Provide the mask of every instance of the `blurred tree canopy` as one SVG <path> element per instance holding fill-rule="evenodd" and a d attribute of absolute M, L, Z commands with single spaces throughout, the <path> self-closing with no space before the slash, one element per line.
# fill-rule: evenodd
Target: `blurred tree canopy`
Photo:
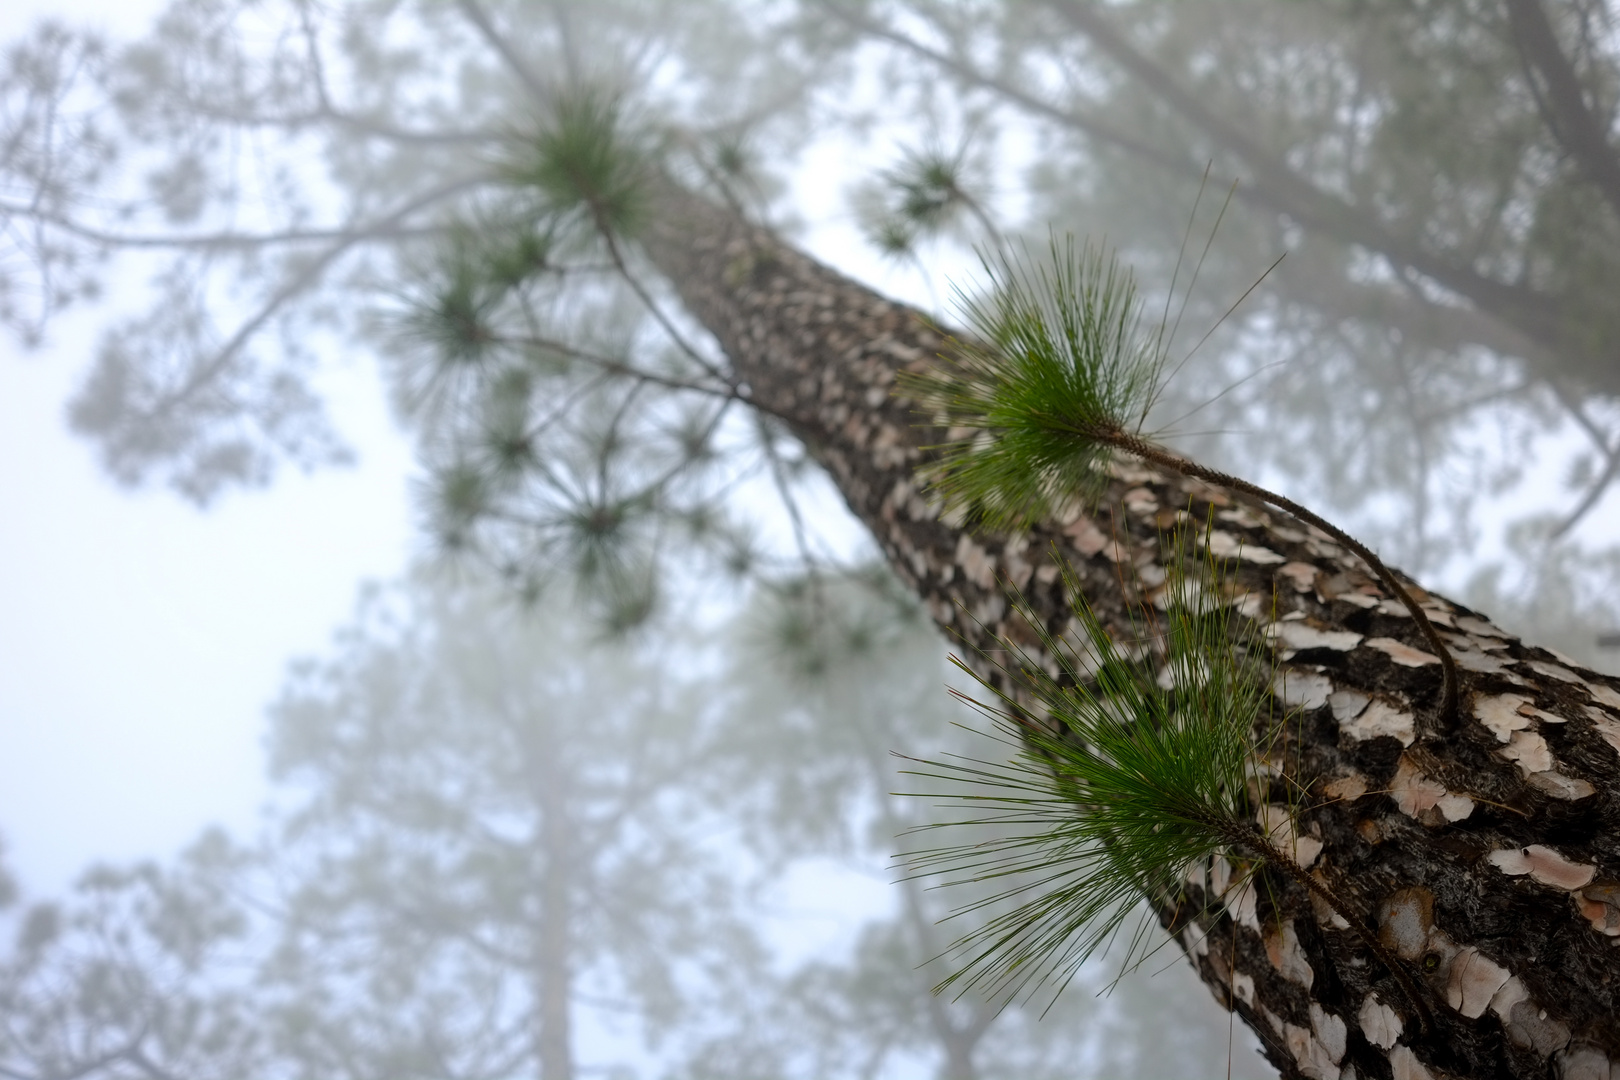
<path fill-rule="evenodd" d="M 714 632 L 723 656 L 669 627 L 639 643 L 590 643 L 576 622 L 515 610 L 488 587 L 421 576 L 406 585 L 368 588 L 328 655 L 295 663 L 271 716 L 268 744 L 276 790 L 262 836 L 251 845 L 211 831 L 171 862 L 88 869 L 67 898 L 21 904 L 14 884 L 0 897 L 10 938 L 0 957 L 0 1069 L 22 1080 L 123 1078 L 533 1076 L 801 1077 L 890 1076 L 925 1068 L 948 1080 L 1194 1075 L 1228 1053 L 1228 1024 L 1173 953 L 1112 990 L 1103 964 L 1050 1012 L 934 995 L 956 921 L 926 880 L 907 880 L 894 910 L 875 914 L 835 948 L 781 957 L 799 934 L 826 934 L 773 897 L 797 875 L 855 874 L 888 885 L 898 833 L 924 819 L 926 807 L 891 794 L 901 762 L 890 752 L 962 744 L 942 722 L 943 654 L 936 634 L 884 577 L 815 582 L 761 597 Z M 1233 1076 L 1265 1075 L 1247 1039 L 1238 1041 Z M 1164 1037 L 1155 1018 L 1168 1006 L 1186 1012 L 1174 1037 Z"/>
<path fill-rule="evenodd" d="M 1067 228 L 1109 236 L 1154 290 L 1187 305 L 1177 322 L 1201 335 L 1281 252 L 1288 257 L 1194 355 L 1156 419 L 1206 457 L 1280 473 L 1333 505 L 1410 569 L 1469 575 L 1492 596 L 1538 596 L 1548 564 L 1570 570 L 1579 595 L 1613 594 L 1609 558 L 1578 542 L 1579 523 L 1603 502 L 1620 467 L 1619 324 L 1608 300 L 1620 234 L 1613 11 L 1598 0 L 1292 4 L 1247 0 L 1193 5 L 1046 3 L 478 4 L 234 5 L 181 0 L 143 41 L 124 45 L 50 25 L 8 50 L 3 77 L 3 315 L 25 340 L 39 340 L 54 313 L 101 296 L 112 255 L 146 253 L 150 291 L 121 310 L 71 407 L 72 421 L 124 483 L 164 482 L 202 503 L 234 484 L 266 483 L 282 460 L 310 468 L 346 459 L 318 393 L 320 355 L 358 336 L 393 358 L 401 404 L 421 406 L 421 369 L 397 364 L 402 337 L 444 342 L 411 313 L 504 321 L 514 297 L 466 270 L 482 236 L 526 237 L 500 258 L 508 276 L 537 259 L 570 284 L 519 304 L 528 352 L 542 354 L 613 436 L 577 432 L 576 456 L 633 452 L 700 467 L 564 489 L 530 539 L 568 545 L 611 581 L 610 617 L 630 620 L 652 597 L 653 517 L 694 525 L 723 564 L 749 569 L 758 551 L 737 523 L 715 530 L 716 492 L 741 483 L 730 449 L 781 488 L 796 485 L 791 441 L 669 391 L 693 380 L 701 336 L 645 309 L 660 288 L 627 241 L 608 252 L 592 237 L 598 224 L 630 232 L 634 193 L 600 220 L 539 219 L 579 191 L 536 159 L 566 108 L 612 110 L 640 159 L 722 187 L 753 212 L 792 228 L 792 185 L 806 148 L 839 138 L 871 148 L 852 206 L 879 248 L 929 270 L 954 246 Z M 1206 172 L 1214 189 L 1237 180 L 1223 220 L 1185 218 Z M 1215 231 L 1197 289 L 1172 279 L 1179 252 Z M 1513 545 L 1479 525 L 1521 502 L 1533 512 Z M 460 507 L 484 495 L 464 462 L 441 462 Z M 1549 627 L 1613 612 L 1543 611 Z M 481 420 L 497 442 L 517 409 Z M 601 558 L 607 534 L 625 538 L 621 560 Z M 1561 642 L 1591 656 L 1590 627 Z M 527 452 L 509 437 L 490 454 Z M 1548 472 L 1567 490 L 1549 499 Z"/>
<path fill-rule="evenodd" d="M 1612 10 L 1598 2 L 1327 3 L 1092 4 L 1077 0 L 1021 4 L 816 4 L 815 8 L 848 32 L 849 47 L 876 51 L 893 115 L 913 111 L 940 126 L 931 138 L 972 148 L 960 187 L 997 181 L 1023 189 L 1026 222 L 1109 236 L 1147 280 L 1167 290 L 1201 176 L 1237 179 L 1233 204 L 1210 251 L 1204 279 L 1221 283 L 1193 295 L 1185 323 L 1202 331 L 1279 253 L 1288 253 L 1197 363 L 1189 364 L 1167 420 L 1225 394 L 1186 427 L 1243 430 L 1249 437 L 1201 446 L 1204 454 L 1279 470 L 1354 513 L 1412 569 L 1438 569 L 1477 550 L 1477 494 L 1513 488 L 1549 431 L 1567 431 L 1567 496 L 1542 527 L 1563 536 L 1602 499 L 1617 471 L 1620 333 L 1608 285 L 1620 256 L 1620 155 L 1616 145 L 1617 48 Z M 1500 446 L 1481 433 L 1498 426 Z"/>
<path fill-rule="evenodd" d="M 665 598 L 718 571 L 775 586 L 852 577 L 859 560 L 825 537 L 831 491 L 785 417 L 770 413 L 683 309 L 643 244 L 656 217 L 696 190 L 750 219 L 793 229 L 795 168 L 815 140 L 883 140 L 851 204 L 879 249 L 931 274 L 965 243 L 999 244 L 1066 228 L 1108 233 L 1139 268 L 1190 356 L 1154 421 L 1211 453 L 1303 484 L 1417 571 L 1476 572 L 1476 589 L 1562 628 L 1569 651 L 1590 656 L 1594 621 L 1613 618 L 1620 563 L 1575 537 L 1620 470 L 1616 317 L 1606 298 L 1616 259 L 1615 40 L 1609 8 L 1597 2 L 1099 4 L 1081 3 L 480 4 L 241 4 L 180 0 L 143 41 L 121 46 L 50 24 L 8 51 L 3 78 L 0 313 L 30 341 L 61 311 L 102 297 L 116 256 L 148 256 L 147 295 L 124 298 L 69 413 L 122 483 L 164 482 L 198 504 L 269 479 L 283 462 L 310 469 L 346 458 L 318 391 L 321 356 L 357 341 L 382 351 L 399 412 L 422 452 L 424 519 L 444 548 L 488 563 L 524 598 L 570 594 L 618 633 L 648 624 Z M 894 1046 L 987 1037 L 971 1008 L 888 1016 Z M 1532 507 L 1495 551 L 1478 543 L 1485 498 L 1541 498 L 1549 469 L 1562 473 L 1564 502 Z M 869 938 L 873 956 L 918 936 L 916 912 Z M 1199 195 L 1208 178 L 1236 177 L 1230 207 Z M 802 985 L 858 987 L 865 977 L 824 971 Z M 1257 434 L 1215 441 L 1195 429 L 1232 426 Z M 868 789 L 869 814 L 894 813 Z"/>

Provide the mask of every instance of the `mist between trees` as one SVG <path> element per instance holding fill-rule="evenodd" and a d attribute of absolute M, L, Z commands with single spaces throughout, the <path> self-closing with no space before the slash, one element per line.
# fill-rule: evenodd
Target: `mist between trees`
<path fill-rule="evenodd" d="M 28 913 L 11 966 L 29 1078 L 93 1066 L 185 1076 L 240 1054 L 226 1074 L 569 1075 L 589 1038 L 647 1040 L 645 1065 L 703 1075 L 878 1075 L 902 1061 L 952 1077 L 1159 1069 L 1117 1031 L 1170 1009 L 1160 985 L 1128 980 L 1111 1000 L 1070 992 L 1046 1022 L 925 995 L 941 907 L 910 884 L 848 957 L 775 966 L 746 892 L 810 851 L 869 858 L 920 811 L 886 800 L 882 753 L 948 739 L 936 665 L 907 634 L 898 587 L 973 650 L 1044 649 L 1068 624 L 1071 580 L 1118 633 L 1168 574 L 1156 537 L 1194 499 L 1243 572 L 1220 587 L 1320 692 L 1275 703 L 1314 714 L 1249 798 L 1327 846 L 1326 862 L 1373 883 L 1532 904 L 1489 873 L 1485 853 L 1557 843 L 1602 883 L 1620 873 L 1604 837 L 1615 795 L 1602 770 L 1620 554 L 1607 530 L 1620 456 L 1614 281 L 1620 236 L 1614 15 L 1602 2 L 841 4 L 176 4 L 133 45 L 46 25 L 8 52 L 4 120 L 5 318 L 32 341 L 127 265 L 152 274 L 138 314 L 116 317 L 69 413 L 120 483 L 165 485 L 201 506 L 295 466 L 338 466 L 349 453 L 312 386 L 325 340 L 375 351 L 420 454 L 422 522 L 445 556 L 491 576 L 533 623 L 438 584 L 373 601 L 334 665 L 300 674 L 275 718 L 275 765 L 299 792 L 262 849 L 211 838 L 176 868 L 92 876 L 64 916 Z M 1456 950 L 1498 948 L 1482 903 L 1433 970 L 1376 939 L 1371 896 L 1280 880 L 1264 925 L 1222 878 L 1217 853 L 1191 923 L 1179 900 L 1142 885 L 1218 1000 L 1240 1014 L 1288 1075 L 1479 1075 L 1510 1056 L 1514 1075 L 1562 1075 L 1620 1055 L 1591 941 L 1547 931 L 1594 980 L 1565 1002 L 1532 971 L 1482 1042 L 1443 1011 Z M 980 452 L 1017 425 L 962 423 L 893 396 L 897 371 L 920 375 L 1010 258 L 1067 231 L 1105 237 L 1140 289 L 1122 350 L 1151 342 L 1151 409 L 1060 428 L 1283 487 L 1428 584 L 1453 582 L 1471 607 L 1371 580 L 1330 541 L 1221 492 L 1082 448 L 1031 471 L 1018 514 L 1001 514 L 996 490 L 939 487 L 930 446 Z M 832 152 L 855 162 L 837 215 L 936 309 L 922 320 L 795 251 L 828 238 L 803 163 Z M 756 630 L 681 635 L 668 620 L 721 577 L 739 580 Z M 1442 798 L 1474 790 L 1471 824 L 1385 797 L 1392 783 L 1441 783 Z M 1475 747 L 1477 703 L 1512 690 L 1530 711 Z M 151 1021 L 86 1021 L 110 986 L 157 1009 Z M 1362 908 L 1373 961 L 1340 953 L 1332 914 Z M 1161 1063 L 1166 1075 L 1221 1075 L 1223 1040 Z M 1436 710 L 1427 666 L 1457 655 L 1460 707 Z M 1303 806 L 1323 773 L 1366 780 L 1358 796 Z M 1329 704 L 1330 691 L 1381 702 L 1389 730 Z M 1326 894 L 1336 906 L 1293 938 L 1296 916 Z M 1512 1009 L 1555 1006 L 1531 1036 Z M 583 643 L 600 632 L 635 642 L 598 655 Z M 1041 558 L 1050 541 L 1063 543 L 1073 579 Z M 1149 667 L 1165 658 L 1151 641 L 1125 659 Z M 1224 960 L 1188 927 L 1227 936 Z M 1105 511 L 1072 498 L 1086 477 Z"/>
<path fill-rule="evenodd" d="M 949 906 L 922 881 L 907 881 L 896 900 L 831 937 L 821 915 L 854 880 L 890 883 L 897 833 L 923 819 L 919 800 L 897 799 L 893 749 L 920 751 L 949 743 L 938 638 L 907 600 L 875 577 L 764 594 L 699 636 L 670 623 L 634 642 L 605 645 L 572 620 L 516 610 L 488 585 L 427 575 L 368 591 L 327 655 L 296 662 L 271 715 L 267 744 L 277 795 L 260 837 L 206 833 L 173 863 L 91 867 L 69 896 L 44 900 L 5 891 L 7 948 L 0 966 L 0 1067 L 8 1077 L 872 1076 L 1053 1077 L 1199 1074 L 1227 1055 L 1228 1027 L 1173 951 L 1111 995 L 1097 996 L 1114 977 L 1097 965 L 1051 1013 L 933 995 L 952 924 L 937 925 Z M 1249 1041 L 1238 1032 L 1233 1075 L 1261 1075 Z M 1169 1001 L 1192 1014 L 1170 1034 L 1157 1021 Z M 825 884 L 785 894 L 784 880 L 818 878 Z"/>

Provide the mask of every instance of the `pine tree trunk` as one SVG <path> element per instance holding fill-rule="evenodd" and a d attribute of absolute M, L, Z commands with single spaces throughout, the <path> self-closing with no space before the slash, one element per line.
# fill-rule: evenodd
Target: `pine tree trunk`
<path fill-rule="evenodd" d="M 1223 861 L 1189 877 L 1182 896 L 1161 898 L 1158 912 L 1214 994 L 1257 1033 L 1284 1077 L 1549 1077 L 1620 1080 L 1620 694 L 1620 684 L 1510 636 L 1461 606 L 1419 591 L 1464 669 L 1462 720 L 1450 731 L 1437 724 L 1440 670 L 1403 608 L 1390 600 L 1353 556 L 1297 521 L 1226 491 L 1123 461 L 1098 512 L 1048 521 L 1025 535 L 980 535 L 941 518 L 912 477 L 939 433 L 917 428 L 911 405 L 890 393 L 898 369 L 928 363 L 944 342 L 915 313 L 838 274 L 712 202 L 670 189 L 645 249 L 694 317 L 717 338 L 753 401 L 790 424 L 942 628 L 976 648 L 990 647 L 990 634 L 1033 643 L 1029 628 L 1007 610 L 1004 582 L 1016 586 L 1052 628 L 1061 630 L 1068 608 L 1050 552 L 1055 544 L 1077 570 L 1097 614 L 1122 626 L 1130 603 L 1162 576 L 1160 532 L 1185 509 L 1200 523 L 1212 516 L 1216 551 L 1240 555 L 1238 583 L 1252 595 L 1246 613 L 1275 622 L 1285 698 L 1305 710 L 1286 750 L 1291 768 L 1313 782 L 1299 813 L 1298 860 L 1375 931 L 1406 971 L 1399 981 L 1340 917 L 1280 874 L 1258 889 L 1227 888 L 1233 869 Z"/>

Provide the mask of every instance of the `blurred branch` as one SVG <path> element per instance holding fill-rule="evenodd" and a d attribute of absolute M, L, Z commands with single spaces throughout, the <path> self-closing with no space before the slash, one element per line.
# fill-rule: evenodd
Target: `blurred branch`
<path fill-rule="evenodd" d="M 1539 0 L 1505 0 L 1513 41 L 1526 68 L 1527 80 L 1547 127 L 1581 167 L 1616 213 L 1620 215 L 1620 157 L 1607 139 L 1605 125 L 1589 108 L 1583 89 L 1569 58 L 1565 55 Z"/>
<path fill-rule="evenodd" d="M 346 240 L 363 233 L 363 239 L 394 240 L 425 236 L 442 231 L 441 227 L 389 227 L 388 222 L 397 220 L 399 213 L 386 217 L 373 225 L 337 226 L 320 229 L 300 229 L 263 233 L 225 232 L 184 235 L 121 233 L 103 230 L 36 207 L 0 201 L 0 221 L 14 216 L 31 220 L 56 228 L 85 240 L 111 247 L 138 249 L 199 249 L 208 251 L 267 247 L 274 245 Z"/>
<path fill-rule="evenodd" d="M 1080 131 L 1105 144 L 1119 147 L 1160 166 L 1196 178 L 1203 168 L 1189 159 L 1184 160 L 1097 119 L 1080 113 L 1060 108 L 1040 99 L 1003 79 L 983 72 L 966 62 L 935 49 L 836 0 L 814 0 L 824 12 L 872 37 L 885 41 L 929 61 L 966 83 L 994 91 L 1028 111 Z"/>
<path fill-rule="evenodd" d="M 1046 0 L 1059 15 L 1168 106 L 1253 170 L 1253 184 L 1275 212 L 1284 213 L 1307 226 L 1387 256 L 1504 319 L 1536 340 L 1552 345 L 1557 341 L 1555 314 L 1546 297 L 1522 286 L 1506 284 L 1440 258 L 1390 233 L 1385 226 L 1358 206 L 1325 191 L 1305 178 L 1236 124 L 1221 117 L 1207 101 L 1179 84 L 1171 74 L 1131 45 L 1119 31 L 1094 5 L 1076 0 Z"/>
<path fill-rule="evenodd" d="M 528 66 L 494 25 L 487 14 L 475 0 L 457 0 L 457 5 L 469 22 L 473 24 L 487 44 L 497 53 L 510 71 L 529 92 L 539 104 L 546 106 L 552 104 L 554 97 L 553 93 Z"/>
<path fill-rule="evenodd" d="M 1410 268 L 1469 301 L 1548 350 L 1557 348 L 1556 315 L 1546 297 L 1523 285 L 1503 283 L 1447 261 L 1397 237 L 1359 207 L 1316 186 L 1273 155 L 1237 125 L 1220 117 L 1210 105 L 1182 86 L 1152 60 L 1136 50 L 1094 6 L 1075 0 L 1046 0 L 1048 5 L 1157 97 L 1252 170 L 1252 182 L 1237 188 L 1236 199 L 1269 212 L 1286 215 L 1306 226 L 1388 257 L 1394 264 Z M 1059 108 L 1010 83 L 833 0 L 817 0 L 823 11 L 867 34 L 922 57 L 968 84 L 996 93 L 1021 108 L 1189 178 L 1200 176 L 1203 167 L 1074 110 Z"/>
<path fill-rule="evenodd" d="M 316 284 L 332 264 L 355 246 L 388 236 L 388 231 L 418 211 L 485 182 L 487 178 L 479 176 L 460 179 L 430 190 L 408 201 L 372 224 L 337 234 L 338 239 L 270 297 L 209 360 L 203 364 L 174 392 L 166 396 L 152 411 L 152 416 L 160 415 L 189 398 L 215 377 L 262 327 L 287 303 Z"/>
<path fill-rule="evenodd" d="M 1552 381 L 1551 386 L 1559 400 L 1587 435 L 1606 462 L 1604 469 L 1572 511 L 1548 535 L 1549 542 L 1557 541 L 1570 532 L 1597 503 L 1620 472 L 1620 438 L 1610 447 L 1607 435 L 1590 417 L 1580 401 L 1572 397 L 1561 384 Z"/>

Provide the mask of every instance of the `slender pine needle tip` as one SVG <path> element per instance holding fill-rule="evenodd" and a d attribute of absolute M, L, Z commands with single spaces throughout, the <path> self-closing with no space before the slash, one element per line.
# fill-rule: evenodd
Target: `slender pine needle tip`
<path fill-rule="evenodd" d="M 968 329 L 929 372 L 901 374 L 898 391 L 918 402 L 927 421 L 948 431 L 926 480 L 951 503 L 991 529 L 1029 525 L 1075 494 L 1096 495 L 1103 481 L 1101 467 L 1110 451 L 1098 435 L 1138 431 L 1160 387 L 1165 357 L 1159 337 L 1141 332 L 1141 305 L 1133 275 L 1110 252 L 1053 235 L 1045 258 L 1036 258 L 1025 248 L 1010 254 L 980 253 L 986 288 L 981 292 L 955 286 L 956 309 Z"/>

